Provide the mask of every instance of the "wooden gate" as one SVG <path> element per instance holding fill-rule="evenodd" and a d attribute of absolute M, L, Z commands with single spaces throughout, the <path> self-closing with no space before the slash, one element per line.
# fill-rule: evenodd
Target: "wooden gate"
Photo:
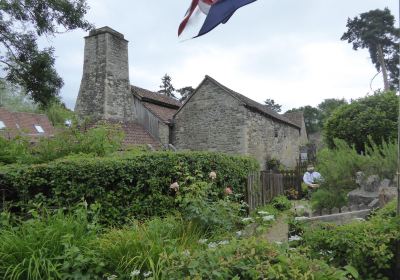
<path fill-rule="evenodd" d="M 247 185 L 247 192 L 246 196 L 247 198 L 247 202 L 249 206 L 249 210 L 251 211 L 270 202 L 274 197 L 284 194 L 283 175 L 274 173 L 266 171 L 252 173 L 248 176 Z"/>

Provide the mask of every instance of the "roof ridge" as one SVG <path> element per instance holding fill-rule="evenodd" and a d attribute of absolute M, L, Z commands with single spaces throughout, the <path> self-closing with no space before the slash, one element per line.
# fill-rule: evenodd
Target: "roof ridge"
<path fill-rule="evenodd" d="M 206 74 L 205 79 L 209 79 L 209 80 L 229 93 L 234 97 L 246 105 L 255 109 L 261 113 L 266 114 L 275 119 L 279 121 L 284 122 L 297 128 L 301 129 L 301 127 L 297 124 L 286 118 L 285 116 L 273 111 L 262 104 L 247 97 L 227 87 L 208 75 L 207 76 Z"/>

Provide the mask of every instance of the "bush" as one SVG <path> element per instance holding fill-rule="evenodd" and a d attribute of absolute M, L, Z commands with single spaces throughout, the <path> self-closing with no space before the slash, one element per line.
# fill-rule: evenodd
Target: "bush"
<path fill-rule="evenodd" d="M 136 223 L 132 226 L 126 227 L 122 229 L 113 229 L 99 237 L 99 239 L 94 243 L 92 249 L 98 253 L 100 261 L 106 264 L 105 269 L 108 275 L 116 275 L 120 279 L 133 279 L 133 277 L 129 277 L 132 271 L 139 271 L 143 274 L 149 271 L 154 275 L 159 275 L 164 261 L 160 258 L 176 253 L 180 254 L 186 250 L 190 251 L 197 250 L 200 246 L 199 240 L 203 237 L 204 233 L 191 222 L 187 223 L 182 219 L 174 217 L 169 217 L 164 219 L 155 218 L 142 224 Z"/>
<path fill-rule="evenodd" d="M 392 179 L 396 173 L 397 159 L 397 144 L 394 142 L 387 143 L 383 141 L 381 145 L 377 145 L 371 140 L 364 154 L 359 154 L 354 147 L 350 147 L 345 141 L 336 139 L 335 142 L 335 148 L 331 149 L 323 149 L 317 154 L 318 162 L 317 169 L 321 174 L 323 178 L 320 189 L 312 194 L 312 204 L 314 208 L 319 208 L 340 207 L 346 204 L 346 196 L 349 191 L 358 187 L 355 181 L 355 173 L 362 170 L 367 175 L 379 175 L 381 179 L 385 178 Z"/>
<path fill-rule="evenodd" d="M 113 126 L 104 124 L 100 124 L 83 132 L 76 127 L 63 129 L 58 130 L 55 136 L 50 138 L 44 137 L 40 138 L 39 142 L 34 145 L 30 145 L 29 138 L 20 136 L 10 140 L 0 137 L 0 164 L 10 164 L 14 163 L 27 164 L 33 164 L 44 163 L 70 155 L 82 154 L 86 154 L 94 156 L 106 156 L 119 150 L 122 147 L 123 133 L 118 126 Z"/>
<path fill-rule="evenodd" d="M 271 201 L 271 205 L 275 208 L 280 211 L 283 211 L 291 209 L 292 205 L 291 203 L 286 196 L 277 196 Z"/>
<path fill-rule="evenodd" d="M 349 224 L 340 226 L 330 225 L 321 225 L 316 228 L 305 230 L 303 237 L 303 246 L 307 248 L 311 258 L 322 259 L 338 267 L 350 265 L 356 268 L 360 275 L 360 279 L 396 279 L 394 276 L 396 243 L 400 241 L 400 221 L 398 217 L 393 217 L 395 212 L 394 202 L 388 207 L 379 212 L 367 222 L 356 222 Z"/>
<path fill-rule="evenodd" d="M 190 253 L 185 257 L 179 254 L 172 256 L 165 260 L 166 264 L 162 276 L 166 279 L 275 279 L 346 279 L 347 273 L 341 270 L 333 268 L 321 261 L 314 260 L 310 260 L 295 252 L 287 253 L 281 252 L 276 248 L 262 240 L 251 238 L 252 239 L 235 240 L 231 240 L 229 244 L 219 245 L 216 248 L 210 247 Z"/>
<path fill-rule="evenodd" d="M 90 243 L 95 239 L 96 233 L 96 227 L 88 221 L 87 211 L 80 209 L 77 210 L 74 214 L 66 216 L 59 212 L 54 215 L 35 215 L 34 219 L 24 222 L 18 227 L 6 227 L 0 228 L 0 279 L 6 279 L 103 279 L 95 275 L 102 270 L 103 265 L 98 259 L 95 253 L 89 249 Z"/>
<path fill-rule="evenodd" d="M 245 182 L 248 174 L 252 171 L 258 170 L 259 166 L 255 160 L 247 157 L 229 156 L 225 154 L 193 152 L 180 153 L 164 152 L 136 154 L 122 158 L 117 156 L 102 158 L 90 158 L 86 156 L 80 156 L 38 165 L 9 165 L 0 169 L 0 183 L 6 191 L 6 202 L 15 211 L 27 212 L 31 203 L 42 203 L 49 207 L 70 207 L 78 202 L 83 198 L 90 204 L 96 202 L 101 204 L 101 222 L 106 224 L 121 225 L 135 218 L 142 219 L 154 216 L 165 216 L 175 210 L 175 192 L 170 189 L 170 184 L 176 181 L 182 184 L 189 185 L 201 178 L 207 181 L 210 171 L 216 171 L 217 177 L 214 182 L 216 192 L 221 196 L 225 187 L 231 185 L 236 193 L 244 193 Z"/>

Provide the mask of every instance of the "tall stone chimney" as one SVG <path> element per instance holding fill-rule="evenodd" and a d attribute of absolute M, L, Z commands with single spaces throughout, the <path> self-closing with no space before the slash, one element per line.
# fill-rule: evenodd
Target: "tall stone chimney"
<path fill-rule="evenodd" d="M 79 93 L 75 107 L 75 111 L 80 118 L 91 117 L 94 119 L 101 119 L 123 121 L 130 121 L 135 120 L 133 105 L 133 98 L 130 88 L 128 58 L 128 41 L 124 39 L 124 35 L 108 27 L 102 28 L 90 31 L 89 36 L 85 37 L 84 61 L 82 78 Z"/>

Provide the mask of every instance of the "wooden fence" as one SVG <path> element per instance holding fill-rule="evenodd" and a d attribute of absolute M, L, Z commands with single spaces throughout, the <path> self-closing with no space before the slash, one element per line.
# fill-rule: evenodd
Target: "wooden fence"
<path fill-rule="evenodd" d="M 266 171 L 260 172 L 254 172 L 248 176 L 247 185 L 247 192 L 246 196 L 250 211 L 251 211 L 270 202 L 274 197 L 284 194 L 283 175 Z"/>

